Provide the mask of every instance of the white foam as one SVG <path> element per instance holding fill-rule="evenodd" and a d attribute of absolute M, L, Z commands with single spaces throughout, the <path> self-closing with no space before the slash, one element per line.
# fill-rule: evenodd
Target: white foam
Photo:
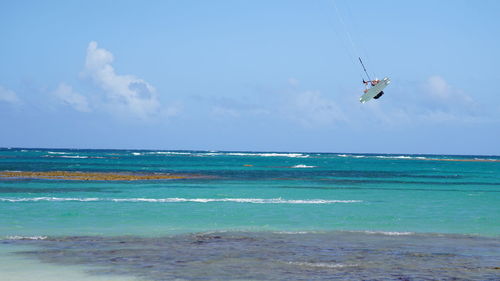
<path fill-rule="evenodd" d="M 51 155 L 44 155 L 40 157 L 60 158 L 66 158 L 81 159 L 90 158 L 87 156 L 71 155 L 63 155 L 59 156 Z"/>
<path fill-rule="evenodd" d="M 195 154 L 195 156 L 246 156 L 267 157 L 282 157 L 301 158 L 307 158 L 311 156 L 305 154 L 299 153 L 261 153 L 239 152 L 216 152 L 214 153 L 205 153 Z"/>
<path fill-rule="evenodd" d="M 47 236 L 7 236 L 6 239 L 11 240 L 43 240 L 47 239 Z"/>
<path fill-rule="evenodd" d="M 310 166 L 303 164 L 297 164 L 299 165 L 295 165 L 290 168 L 314 168 L 317 166 Z"/>
<path fill-rule="evenodd" d="M 359 203 L 363 201 L 359 200 L 331 200 L 317 199 L 295 200 L 276 198 L 267 199 L 257 198 L 70 198 L 48 197 L 37 197 L 33 198 L 0 198 L 0 202 L 38 202 L 42 201 L 51 202 L 63 202 L 67 201 L 86 202 L 137 202 L 160 203 L 173 203 L 192 202 L 199 203 L 222 202 L 244 203 L 265 204 L 324 204 L 347 203 Z"/>
<path fill-rule="evenodd" d="M 134 152 L 132 152 L 132 155 L 137 156 L 143 155 L 141 154 L 143 153 Z"/>
<path fill-rule="evenodd" d="M 69 158 L 80 159 L 84 159 L 89 157 L 87 156 L 82 156 L 77 155 L 73 156 L 59 156 L 57 157 L 64 158 Z"/>
<path fill-rule="evenodd" d="M 288 262 L 288 264 L 300 266 L 312 267 L 319 268 L 337 268 L 356 267 L 360 265 L 356 264 L 346 264 L 336 263 L 316 262 Z"/>
<path fill-rule="evenodd" d="M 412 232 L 400 232 L 382 231 L 349 231 L 352 232 L 356 232 L 370 234 L 384 235 L 393 236 L 397 236 L 412 235 L 416 233 Z"/>
<path fill-rule="evenodd" d="M 409 156 L 402 155 L 398 156 L 375 156 L 375 158 L 386 159 L 408 159 L 410 160 L 414 159 L 423 160 L 429 159 L 428 158 L 420 156 Z"/>
<path fill-rule="evenodd" d="M 192 153 L 190 152 L 178 152 L 162 151 L 158 151 L 154 152 L 148 152 L 148 154 L 152 154 L 167 155 L 192 155 Z"/>
<path fill-rule="evenodd" d="M 291 235 L 304 234 L 319 233 L 321 232 L 315 231 L 276 231 L 272 233 L 279 234 L 284 234 Z"/>
<path fill-rule="evenodd" d="M 48 151 L 49 154 L 69 154 L 71 153 L 63 152 L 58 152 Z"/>
<path fill-rule="evenodd" d="M 406 156 L 375 156 L 376 158 L 389 159 L 411 159 L 414 157 Z"/>
<path fill-rule="evenodd" d="M 35 197 L 33 198 L 0 198 L 0 202 L 29 202 L 48 201 L 53 202 L 74 201 L 79 201 L 83 202 L 96 201 L 102 201 L 102 199 L 98 198 L 69 198 L 49 197 Z"/>
<path fill-rule="evenodd" d="M 321 204 L 344 203 L 357 203 L 363 201 L 357 200 L 325 200 L 321 199 L 303 200 L 289 200 L 278 198 L 269 199 L 253 198 L 165 198 L 161 199 L 141 198 L 125 198 L 123 199 L 111 199 L 111 201 L 118 202 L 155 202 L 166 203 L 189 202 L 203 203 L 216 202 L 225 202 L 244 203 L 267 204 Z"/>

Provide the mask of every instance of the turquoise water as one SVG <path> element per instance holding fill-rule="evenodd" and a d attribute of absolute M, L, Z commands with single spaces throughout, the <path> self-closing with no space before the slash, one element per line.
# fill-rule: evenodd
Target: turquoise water
<path fill-rule="evenodd" d="M 3 149 L 0 153 L 0 170 L 23 171 L 52 171 L 147 172 L 196 174 L 209 177 L 200 179 L 115 182 L 26 179 L 0 179 L 0 236 L 77 235 L 111 235 L 122 234 L 155 236 L 167 234 L 222 230 L 243 231 L 292 231 L 339 230 L 473 234 L 489 236 L 500 236 L 500 162 L 435 161 L 430 159 L 486 159 L 499 160 L 499 157 L 404 155 L 321 154 L 313 153 L 270 153 L 177 151 L 77 150 Z"/>
<path fill-rule="evenodd" d="M 0 280 L 37 280 L 36 276 L 49 276 L 48 280 L 330 280 L 498 280 L 500 255 L 500 156 L 403 155 L 322 153 L 282 153 L 182 151 L 0 149 L 0 171 L 64 171 L 142 173 L 177 173 L 197 176 L 192 178 L 145 181 L 79 181 L 17 178 L 0 178 L 0 276 Z"/>

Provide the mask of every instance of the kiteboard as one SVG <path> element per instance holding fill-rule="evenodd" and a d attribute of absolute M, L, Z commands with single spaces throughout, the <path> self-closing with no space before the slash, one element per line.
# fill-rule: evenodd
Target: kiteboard
<path fill-rule="evenodd" d="M 387 77 L 380 81 L 374 86 L 367 90 L 367 92 L 363 94 L 360 98 L 360 102 L 363 103 L 364 103 L 372 99 L 373 98 L 378 98 L 377 95 L 382 92 L 384 88 L 388 86 L 389 83 L 390 85 L 391 80 Z"/>

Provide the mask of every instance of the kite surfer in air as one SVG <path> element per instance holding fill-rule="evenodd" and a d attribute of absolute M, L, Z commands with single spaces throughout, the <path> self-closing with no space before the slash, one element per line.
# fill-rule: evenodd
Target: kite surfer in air
<path fill-rule="evenodd" d="M 368 84 L 370 83 L 372 87 L 377 85 L 380 81 L 380 80 L 376 78 L 375 80 L 367 81 L 366 82 L 363 78 L 363 83 L 365 86 L 365 90 L 363 92 L 366 94 L 368 92 L 369 88 Z M 380 92 L 372 98 L 377 99 L 381 97 L 384 93 L 385 92 L 381 91 Z"/>
<path fill-rule="evenodd" d="M 366 82 L 363 77 L 363 83 L 365 86 L 365 91 L 364 89 L 363 94 L 359 99 L 361 103 L 367 102 L 373 99 L 377 99 L 381 97 L 384 93 L 383 91 L 391 82 L 389 77 L 386 77 L 380 80 L 378 79 L 372 80 L 370 77 L 360 56 L 358 56 L 359 61 L 365 73 L 368 80 Z M 356 48 L 351 36 L 345 25 L 344 21 L 334 0 L 333 2 L 334 6 L 341 24 L 343 27 L 347 37 L 350 41 L 353 53 L 356 53 Z"/>
<path fill-rule="evenodd" d="M 390 79 L 387 77 L 382 80 L 377 79 L 371 80 L 361 59 L 360 57 L 359 60 L 362 66 L 364 71 L 368 78 L 368 82 L 363 79 L 363 85 L 364 83 L 365 87 L 364 93 L 360 99 L 360 102 L 364 103 L 372 99 L 378 99 L 384 94 L 383 89 L 390 83 Z"/>

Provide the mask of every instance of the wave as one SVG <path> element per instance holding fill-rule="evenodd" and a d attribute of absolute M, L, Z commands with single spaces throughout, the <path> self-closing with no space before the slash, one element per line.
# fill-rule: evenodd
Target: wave
<path fill-rule="evenodd" d="M 0 202 L 28 202 L 49 201 L 55 202 L 72 201 L 79 201 L 83 202 L 96 201 L 105 201 L 99 198 L 68 198 L 48 197 L 35 197 L 33 198 L 0 198 Z"/>
<path fill-rule="evenodd" d="M 413 235 L 416 233 L 412 232 L 404 232 L 386 231 L 371 231 L 365 230 L 367 231 L 346 231 L 348 232 L 359 233 L 372 234 L 381 235 L 396 236 Z"/>
<path fill-rule="evenodd" d="M 417 156 L 406 156 L 402 155 L 400 156 L 375 156 L 375 158 L 386 159 L 413 159 L 424 160 L 429 158 Z"/>
<path fill-rule="evenodd" d="M 276 198 L 267 199 L 257 198 L 70 198 L 48 197 L 36 197 L 32 198 L 0 198 L 0 202 L 39 202 L 41 201 L 56 202 L 129 202 L 164 203 L 175 203 L 190 202 L 199 203 L 222 202 L 244 203 L 265 204 L 323 204 L 346 203 L 359 203 L 364 201 L 358 200 L 336 200 L 314 199 L 308 199 L 300 200 Z"/>
<path fill-rule="evenodd" d="M 356 155 L 344 154 L 340 154 L 336 156 L 340 157 L 344 157 L 357 158 L 365 158 L 368 156 L 360 155 Z"/>
<path fill-rule="evenodd" d="M 324 233 L 324 231 L 275 231 L 272 233 L 277 234 L 293 235 L 304 234 L 313 234 Z"/>
<path fill-rule="evenodd" d="M 247 156 L 266 157 L 280 157 L 301 158 L 306 158 L 310 157 L 309 155 L 300 153 L 266 153 L 236 152 L 212 152 L 208 153 L 202 153 L 192 154 L 195 156 L 244 156 L 249 157 Z"/>
<path fill-rule="evenodd" d="M 427 160 L 431 158 L 429 158 L 421 156 L 417 156 L 397 155 L 375 155 L 377 156 L 371 155 L 359 155 L 343 154 L 339 154 L 336 156 L 341 157 L 343 157 L 348 158 L 346 157 L 353 158 L 368 158 L 387 159 L 406 160 L 415 160 L 413 159 L 420 160 Z"/>
<path fill-rule="evenodd" d="M 51 154 L 69 154 L 71 153 L 65 152 L 57 152 L 49 151 L 46 153 Z"/>
<path fill-rule="evenodd" d="M 253 157 L 251 156 L 260 157 L 281 157 L 302 158 L 306 158 L 310 157 L 309 155 L 300 153 L 265 153 L 243 152 L 219 152 L 215 151 L 207 152 L 187 152 L 165 151 L 155 151 L 151 152 L 143 152 L 145 153 L 137 152 L 130 153 L 135 156 L 139 156 L 147 154 L 148 155 L 181 155 L 202 157 L 219 156 L 236 156 Z"/>
<path fill-rule="evenodd" d="M 6 239 L 9 240 L 43 240 L 47 239 L 47 236 L 7 236 Z"/>
<path fill-rule="evenodd" d="M 311 267 L 318 268 L 337 268 L 356 267 L 360 265 L 356 264 L 346 264 L 336 263 L 316 262 L 288 262 L 288 264 L 299 266 Z"/>
<path fill-rule="evenodd" d="M 307 155 L 299 153 L 229 153 L 226 155 L 235 156 L 251 156 L 270 157 L 282 157 L 301 158 L 306 158 L 310 156 L 308 155 Z"/>
<path fill-rule="evenodd" d="M 86 156 L 82 156 L 77 155 L 73 156 L 59 156 L 59 157 L 64 158 L 68 158 L 81 159 L 85 159 L 90 157 Z"/>
<path fill-rule="evenodd" d="M 188 152 L 182 152 L 160 151 L 157 151 L 153 152 L 148 152 L 145 154 L 151 154 L 168 155 L 191 155 L 194 153 Z"/>
<path fill-rule="evenodd" d="M 71 155 L 63 155 L 59 156 L 51 155 L 45 155 L 41 157 L 59 158 L 64 158 L 79 159 L 83 159 L 90 158 L 87 156 Z M 94 158 L 104 158 L 102 157 L 91 157 Z"/>
<path fill-rule="evenodd" d="M 290 168 L 314 168 L 317 166 L 310 166 L 303 164 L 297 164 L 299 165 L 295 165 Z"/>

